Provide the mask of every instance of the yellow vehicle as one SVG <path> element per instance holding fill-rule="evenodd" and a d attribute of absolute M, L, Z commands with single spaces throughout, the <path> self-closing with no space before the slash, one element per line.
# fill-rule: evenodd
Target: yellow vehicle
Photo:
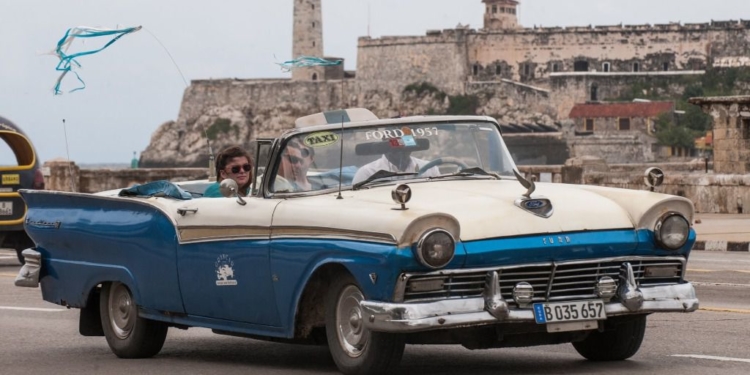
<path fill-rule="evenodd" d="M 16 125 L 0 116 L 0 137 L 7 145 L 15 156 L 15 163 L 11 160 L 0 160 L 0 248 L 14 248 L 17 252 L 19 261 L 24 262 L 21 253 L 24 249 L 34 246 L 29 238 L 24 229 L 24 220 L 26 213 L 26 205 L 17 190 L 24 189 L 44 189 L 44 181 L 35 150 L 30 140 Z"/>

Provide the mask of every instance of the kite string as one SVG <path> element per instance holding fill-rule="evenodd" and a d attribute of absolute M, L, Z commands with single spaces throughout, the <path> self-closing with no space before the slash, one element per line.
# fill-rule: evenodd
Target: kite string
<path fill-rule="evenodd" d="M 156 40 L 161 46 L 167 54 L 171 60 L 181 77 L 186 87 L 190 86 L 189 85 L 184 75 L 172 55 L 163 43 L 151 32 L 146 28 L 143 29 Z"/>

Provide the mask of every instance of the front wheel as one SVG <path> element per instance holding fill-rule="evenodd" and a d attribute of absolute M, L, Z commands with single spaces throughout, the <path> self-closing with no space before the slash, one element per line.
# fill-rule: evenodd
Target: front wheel
<path fill-rule="evenodd" d="M 642 315 L 618 322 L 613 322 L 613 326 L 603 332 L 592 332 L 582 341 L 573 343 L 574 348 L 584 357 L 593 361 L 617 361 L 624 360 L 633 356 L 639 350 L 645 334 L 646 322 L 646 315 Z"/>
<path fill-rule="evenodd" d="M 167 324 L 138 317 L 138 309 L 130 291 L 125 284 L 114 282 L 103 286 L 100 298 L 100 312 L 102 327 L 107 341 L 114 354 L 121 358 L 147 358 L 156 355 L 161 349 L 165 341 L 168 329 Z"/>
<path fill-rule="evenodd" d="M 360 305 L 364 297 L 356 282 L 351 276 L 337 278 L 331 283 L 326 300 L 326 333 L 329 349 L 336 364 L 341 372 L 345 374 L 378 374 L 385 373 L 400 362 L 404 349 L 404 339 L 402 335 L 372 332 L 364 327 L 364 318 Z"/>

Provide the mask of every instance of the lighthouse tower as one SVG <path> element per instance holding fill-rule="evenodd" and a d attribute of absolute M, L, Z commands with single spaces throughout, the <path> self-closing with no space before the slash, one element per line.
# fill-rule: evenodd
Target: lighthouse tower
<path fill-rule="evenodd" d="M 482 0 L 486 5 L 486 9 L 484 19 L 484 28 L 488 30 L 501 30 L 514 29 L 519 27 L 518 22 L 517 13 L 519 2 L 514 0 Z"/>
<path fill-rule="evenodd" d="M 292 55 L 295 60 L 301 56 L 324 57 L 321 0 L 294 0 L 293 47 L 293 51 Z M 299 81 L 316 81 L 325 79 L 324 75 L 325 69 L 322 67 L 309 67 L 305 68 L 297 68 L 292 71 L 292 80 Z"/>

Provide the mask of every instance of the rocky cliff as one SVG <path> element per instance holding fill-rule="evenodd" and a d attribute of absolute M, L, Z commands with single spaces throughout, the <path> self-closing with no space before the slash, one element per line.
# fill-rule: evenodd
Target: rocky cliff
<path fill-rule="evenodd" d="M 428 83 L 414 83 L 399 92 L 380 90 L 362 91 L 354 79 L 345 81 L 295 82 L 288 80 L 214 80 L 194 81 L 185 92 L 177 120 L 164 123 L 153 133 L 150 144 L 141 154 L 140 166 L 146 168 L 171 167 L 202 167 L 208 165 L 208 139 L 215 153 L 230 145 L 245 144 L 254 138 L 275 137 L 292 128 L 296 118 L 318 112 L 346 107 L 364 107 L 382 118 L 415 115 L 448 114 L 487 115 L 506 123 L 538 122 L 548 124 L 556 120 L 555 112 L 549 104 L 548 93 L 544 90 L 502 82 L 469 85 L 464 93 L 451 96 Z"/>

